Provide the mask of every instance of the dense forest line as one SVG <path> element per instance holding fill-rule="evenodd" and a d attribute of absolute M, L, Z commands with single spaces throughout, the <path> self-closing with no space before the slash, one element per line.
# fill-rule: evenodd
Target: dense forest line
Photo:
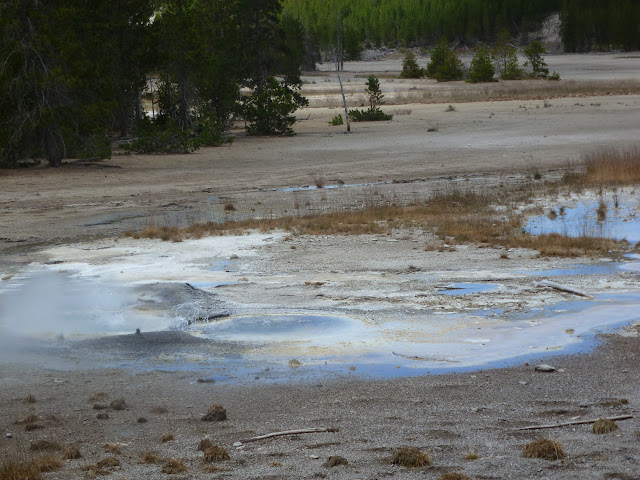
<path fill-rule="evenodd" d="M 595 50 L 624 49 L 640 49 L 640 3 L 636 0 L 389 0 L 284 0 L 285 12 L 301 21 L 320 49 L 326 52 L 341 44 L 347 58 L 357 58 L 363 45 L 410 46 L 436 43 L 442 36 L 472 45 L 478 42 L 492 43 L 500 31 L 507 28 L 514 37 L 538 29 L 544 17 L 560 11 L 562 22 L 562 40 L 568 52 Z"/>
<path fill-rule="evenodd" d="M 223 134 L 233 115 L 241 115 L 246 121 L 248 133 L 261 134 L 291 134 L 295 108 L 306 103 L 299 93 L 304 31 L 299 23 L 283 15 L 281 0 L 95 0 L 4 0 L 0 5 L 0 165 L 13 166 L 35 158 L 46 158 L 50 165 L 59 166 L 63 158 L 101 158 L 111 156 L 111 139 L 134 133 L 138 138 L 127 146 L 137 152 L 187 152 L 204 145 L 215 145 L 225 141 Z M 143 108 L 143 100 L 154 102 L 149 116 Z"/>

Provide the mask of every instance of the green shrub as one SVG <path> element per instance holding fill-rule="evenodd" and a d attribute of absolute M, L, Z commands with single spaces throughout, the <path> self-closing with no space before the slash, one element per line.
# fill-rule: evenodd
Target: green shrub
<path fill-rule="evenodd" d="M 374 108 L 376 109 L 358 110 L 356 109 L 350 110 L 349 115 L 350 119 L 354 122 L 373 121 L 387 121 L 392 119 L 393 115 L 386 114 L 379 108 Z"/>
<path fill-rule="evenodd" d="M 127 152 L 133 152 L 142 154 L 163 153 L 190 153 L 200 148 L 201 145 L 199 136 L 190 129 L 182 129 L 173 119 L 169 118 L 163 123 L 148 121 L 144 121 L 141 126 L 138 138 L 134 139 L 123 145 Z"/>
<path fill-rule="evenodd" d="M 337 114 L 339 115 L 334 116 L 332 120 L 329 122 L 328 123 L 333 126 L 337 126 L 345 124 L 343 118 L 341 114 Z"/>

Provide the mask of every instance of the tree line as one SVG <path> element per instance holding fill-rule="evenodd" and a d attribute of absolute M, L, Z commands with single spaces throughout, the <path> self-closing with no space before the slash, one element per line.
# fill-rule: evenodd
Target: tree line
<path fill-rule="evenodd" d="M 13 166 L 27 159 L 46 158 L 50 165 L 59 166 L 64 158 L 109 157 L 113 136 L 126 137 L 135 132 L 138 139 L 127 146 L 134 151 L 190 151 L 203 144 L 216 145 L 226 140 L 223 134 L 235 114 L 245 119 L 250 134 L 291 134 L 292 112 L 306 101 L 299 93 L 304 33 L 299 22 L 283 14 L 280 0 L 94 0 L 4 0 L 0 5 L 0 165 Z M 153 115 L 146 114 L 142 104 L 152 102 Z"/>
<path fill-rule="evenodd" d="M 300 20 L 320 50 L 331 52 L 342 45 L 346 59 L 356 59 L 364 46 L 410 46 L 435 43 L 442 37 L 472 45 L 478 42 L 494 43 L 499 33 L 506 28 L 514 37 L 540 28 L 542 20 L 550 14 L 560 12 L 562 21 L 562 39 L 566 50 L 570 52 L 594 50 L 625 49 L 640 49 L 640 3 L 636 0 L 390 0 L 283 0 L 286 12 Z"/>

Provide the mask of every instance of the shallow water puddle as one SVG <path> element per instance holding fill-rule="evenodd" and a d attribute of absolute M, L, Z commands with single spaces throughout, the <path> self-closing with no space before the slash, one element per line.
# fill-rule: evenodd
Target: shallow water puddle
<path fill-rule="evenodd" d="M 543 215 L 531 218 L 525 227 L 526 231 L 534 235 L 555 233 L 571 237 L 588 236 L 598 236 L 620 240 L 624 239 L 634 244 L 640 241 L 640 217 L 637 204 L 621 205 L 617 208 L 610 202 L 605 202 L 606 206 L 604 217 L 598 217 L 599 202 L 585 200 L 570 208 L 557 207 L 553 209 L 554 215 Z"/>
<path fill-rule="evenodd" d="M 328 345 L 338 342 L 342 339 L 362 335 L 364 327 L 362 323 L 356 320 L 346 317 L 307 314 L 303 315 L 287 314 L 280 315 L 257 315 L 228 318 L 200 328 L 201 336 L 216 340 L 222 340 L 253 343 L 254 342 L 302 342 L 308 345 Z"/>

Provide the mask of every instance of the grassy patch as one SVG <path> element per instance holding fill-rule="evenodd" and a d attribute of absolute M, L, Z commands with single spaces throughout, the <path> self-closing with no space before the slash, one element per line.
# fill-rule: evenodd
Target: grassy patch
<path fill-rule="evenodd" d="M 212 404 L 209 408 L 207 412 L 201 419 L 203 421 L 223 421 L 227 419 L 227 414 L 226 410 L 223 406 L 216 404 Z"/>
<path fill-rule="evenodd" d="M 341 210 L 323 214 L 237 221 L 197 223 L 184 228 L 150 226 L 138 233 L 127 233 L 129 237 L 180 241 L 184 238 L 201 238 L 207 236 L 234 234 L 238 235 L 253 231 L 267 232 L 276 230 L 308 235 L 355 235 L 366 234 L 387 235 L 392 233 L 394 229 L 417 228 L 438 236 L 448 243 L 468 243 L 510 248 L 526 248 L 539 251 L 541 256 L 556 256 L 575 257 L 585 255 L 597 255 L 624 250 L 626 243 L 588 235 L 577 237 L 568 237 L 558 234 L 531 235 L 523 231 L 525 217 L 516 207 L 530 201 L 536 190 L 531 185 L 497 193 L 480 193 L 455 189 L 445 190 L 424 201 L 415 201 L 410 205 L 388 204 L 382 197 L 377 205 L 374 200 L 358 210 Z"/>

